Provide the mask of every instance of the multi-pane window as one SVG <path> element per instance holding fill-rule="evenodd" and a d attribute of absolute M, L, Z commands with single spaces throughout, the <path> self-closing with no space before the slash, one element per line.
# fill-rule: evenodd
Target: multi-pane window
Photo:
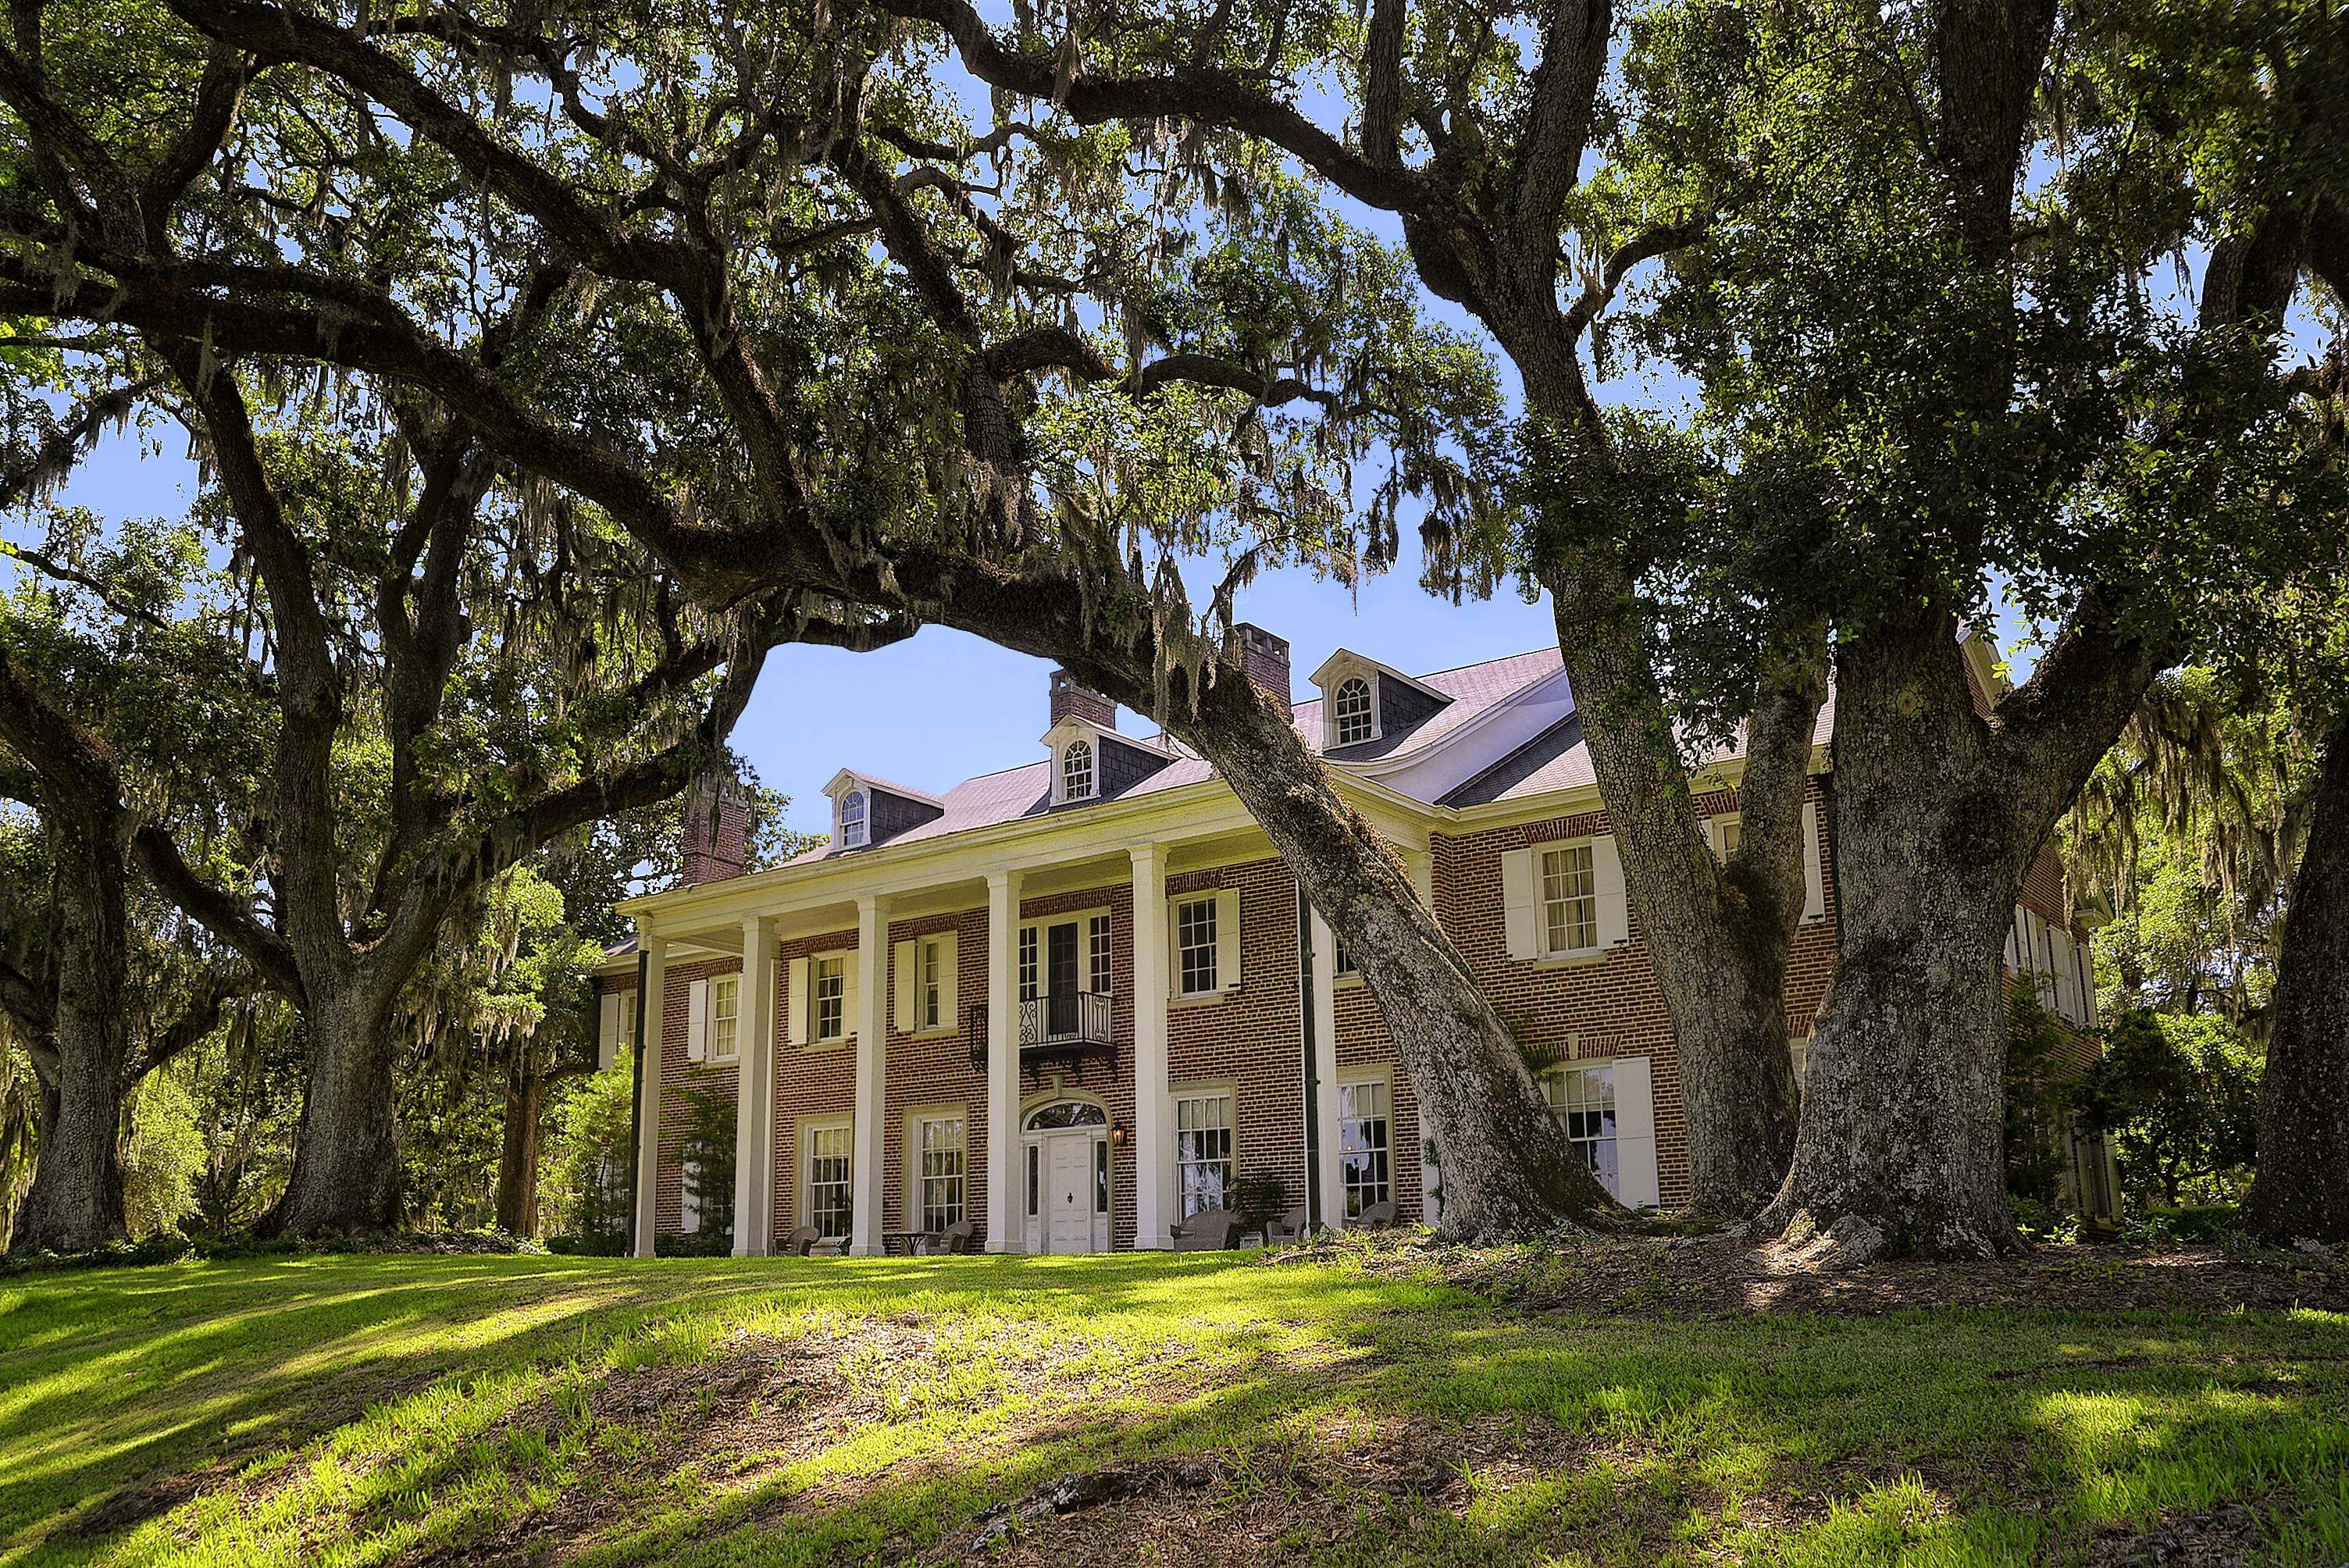
<path fill-rule="evenodd" d="M 1341 940 L 1334 943 L 1334 974 L 1340 976 L 1352 975 L 1359 973 L 1358 966 L 1350 952 Z"/>
<path fill-rule="evenodd" d="M 1181 1097 L 1176 1100 L 1178 1200 L 1181 1218 L 1224 1207 L 1234 1178 L 1232 1099 L 1228 1092 Z"/>
<path fill-rule="evenodd" d="M 863 847 L 867 841 L 868 830 L 866 797 L 862 790 L 852 790 L 842 799 L 840 809 L 840 841 L 842 848 Z"/>
<path fill-rule="evenodd" d="M 1742 820 L 1735 817 L 1723 817 L 1713 821 L 1714 847 L 1718 858 L 1725 862 L 1735 855 L 1742 841 Z"/>
<path fill-rule="evenodd" d="M 806 1222 L 826 1239 L 849 1235 L 852 1225 L 851 1130 L 845 1125 L 812 1127 L 806 1130 L 805 1194 Z"/>
<path fill-rule="evenodd" d="M 1547 952 L 1565 953 L 1598 947 L 1598 906 L 1591 845 L 1586 843 L 1547 850 L 1540 856 L 1542 894 Z"/>
<path fill-rule="evenodd" d="M 736 1057 L 739 1047 L 739 1017 L 740 977 L 733 975 L 713 977 L 710 987 L 710 999 L 709 1056 L 713 1058 L 725 1059 Z"/>
<path fill-rule="evenodd" d="M 1073 742 L 1064 750 L 1062 764 L 1063 799 L 1070 801 L 1090 799 L 1094 795 L 1094 767 L 1093 749 L 1090 742 L 1081 739 Z"/>
<path fill-rule="evenodd" d="M 1023 1001 L 1034 1001 L 1040 994 L 1040 929 L 1034 926 L 1024 926 L 1018 934 L 1018 984 L 1019 998 Z"/>
<path fill-rule="evenodd" d="M 1552 1110 L 1571 1142 L 1585 1157 L 1591 1170 L 1609 1194 L 1619 1194 L 1617 1113 L 1612 1063 L 1568 1065 L 1543 1075 L 1543 1087 Z"/>
<path fill-rule="evenodd" d="M 1347 1219 L 1356 1219 L 1367 1209 L 1392 1201 L 1390 1144 L 1389 1087 L 1384 1079 L 1371 1079 L 1339 1087 L 1340 1177 Z"/>
<path fill-rule="evenodd" d="M 917 1123 L 918 1199 L 922 1230 L 935 1233 L 959 1222 L 965 1215 L 966 1121 L 960 1115 L 926 1117 Z"/>
<path fill-rule="evenodd" d="M 941 937 L 921 939 L 916 949 L 916 1027 L 921 1031 L 941 1027 L 945 1014 L 944 941 Z"/>
<path fill-rule="evenodd" d="M 844 995 L 845 956 L 834 954 L 812 959 L 810 965 L 811 987 L 810 1038 L 819 1043 L 844 1039 L 845 998 Z"/>
<path fill-rule="evenodd" d="M 1217 900 L 1213 895 L 1178 903 L 1175 916 L 1178 994 L 1186 995 L 1214 992 L 1219 985 L 1217 961 Z"/>
<path fill-rule="evenodd" d="M 1360 677 L 1350 677 L 1339 686 L 1334 698 L 1335 744 L 1341 747 L 1369 740 L 1374 738 L 1376 729 L 1372 696 L 1368 682 Z"/>
<path fill-rule="evenodd" d="M 1088 989 L 1094 995 L 1108 995 L 1112 985 L 1112 956 L 1110 916 L 1096 915 L 1090 918 L 1088 928 Z"/>

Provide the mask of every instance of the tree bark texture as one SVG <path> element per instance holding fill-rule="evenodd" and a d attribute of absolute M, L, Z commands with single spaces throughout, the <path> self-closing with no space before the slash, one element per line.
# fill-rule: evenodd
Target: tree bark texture
<path fill-rule="evenodd" d="M 384 1231 L 396 1226 L 399 1217 L 399 1160 L 392 1074 L 396 1049 L 388 1002 L 362 986 L 341 987 L 311 981 L 301 1024 L 307 1036 L 305 1092 L 290 1178 L 275 1206 L 254 1227 L 260 1236 Z"/>
<path fill-rule="evenodd" d="M 2293 882 L 2274 998 L 2274 1018 L 2261 1093 L 2257 1174 L 2241 1211 L 2241 1224 L 2254 1235 L 2283 1246 L 2307 1239 L 2335 1244 L 2349 1243 L 2349 715 L 2338 716 L 2326 738 L 2308 840 Z"/>
<path fill-rule="evenodd" d="M 1624 845 L 1624 875 L 1660 991 L 1672 1025 L 1682 1082 L 1692 1174 L 1691 1209 L 1701 1214 L 1744 1218 L 1770 1202 L 1786 1171 L 1795 1139 L 1797 1105 L 1785 1013 L 1787 964 L 1805 902 L 1802 810 L 1816 722 L 1826 688 L 1824 645 L 1763 678 L 1748 735 L 1746 769 L 1740 793 L 1742 843 L 1726 865 L 1720 862 L 1702 835 L 1648 652 L 1628 595 L 1584 583 L 1557 596 L 1560 645 L 1609 826 Z"/>
<path fill-rule="evenodd" d="M 544 1078 L 519 1068 L 510 1074 L 505 1088 L 502 1131 L 497 1189 L 495 1223 L 500 1230 L 517 1236 L 534 1237 L 538 1232 L 538 1176 Z"/>
<path fill-rule="evenodd" d="M 1881 1253 L 1987 1257 L 2016 1245 L 2003 1176 L 2003 944 L 2024 869 L 2042 835 L 2030 835 L 2026 852 L 1965 685 L 1961 649 L 1939 616 L 1865 633 L 1839 651 L 1835 771 L 1843 951 L 1828 1003 L 1811 1045 L 1794 1165 L 1764 1222 L 1797 1240 L 1826 1231 L 1857 1262 Z"/>
<path fill-rule="evenodd" d="M 88 1252 L 125 1235 L 125 1218 L 119 1149 L 129 1047 L 126 1006 L 129 977 L 125 883 L 128 832 L 115 833 L 112 846 L 90 842 L 82 827 L 61 813 L 50 823 L 57 875 L 56 1046 L 57 1056 L 55 1108 L 42 1138 L 34 1180 L 15 1222 L 11 1245 L 19 1251 Z"/>

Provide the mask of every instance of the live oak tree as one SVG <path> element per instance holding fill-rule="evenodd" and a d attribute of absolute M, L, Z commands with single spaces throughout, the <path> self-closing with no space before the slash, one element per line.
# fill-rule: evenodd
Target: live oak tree
<path fill-rule="evenodd" d="M 1802 806 L 1826 678 L 1826 621 L 1806 603 L 1785 614 L 1764 595 L 1744 595 L 1747 613 L 1706 677 L 1712 712 L 1727 716 L 1706 731 L 1687 723 L 1699 707 L 1666 686 L 1654 591 L 1692 527 L 1734 527 L 1747 499 L 1689 442 L 1602 407 L 1586 339 L 1633 270 L 1702 233 L 1718 192 L 1699 181 L 1586 183 L 1583 170 L 1616 139 L 1606 76 L 1622 64 L 1609 5 L 1464 7 L 1377 0 L 1367 10 L 1295 4 L 1035 6 L 1000 34 L 966 0 L 881 0 L 890 10 L 941 27 L 967 69 L 999 93 L 1020 95 L 1048 124 L 1181 126 L 1164 140 L 1243 186 L 1295 165 L 1347 199 L 1396 216 L 1424 284 L 1473 314 L 1519 371 L 1526 417 L 1516 495 L 1529 524 L 1493 536 L 1491 519 L 1430 518 L 1430 586 L 1454 593 L 1511 562 L 1548 590 L 1586 741 L 1676 1039 L 1690 1137 L 1692 1207 L 1719 1215 L 1750 1214 L 1774 1193 L 1794 1146 L 1795 1106 L 1785 1005 L 1787 962 L 1804 900 Z M 1742 728 L 1741 844 L 1716 860 L 1695 810 L 1704 750 Z M 1331 75 L 1348 94 L 1343 126 L 1323 87 Z"/>
<path fill-rule="evenodd" d="M 1465 1233 L 1522 1230 L 1604 1210 L 1608 1201 L 1550 1121 L 1519 1051 L 1395 861 L 1211 631 L 1250 568 L 1267 559 L 1377 560 L 1385 541 L 1354 542 L 1344 515 L 1350 466 L 1374 434 L 1403 454 L 1381 489 L 1427 492 L 1461 532 L 1486 527 L 1464 466 L 1444 447 L 1492 389 L 1475 354 L 1416 323 L 1391 259 L 1272 181 L 1216 195 L 1231 222 L 1193 251 L 1194 170 L 1164 144 L 1116 135 L 1050 140 L 1016 120 L 971 135 L 926 83 L 925 57 L 891 21 L 821 6 L 373 16 L 193 0 L 169 13 L 111 2 L 25 14 L 0 69 L 0 93 L 24 133 L 27 170 L 6 222 L 27 248 L 0 265 L 0 306 L 52 320 L 107 319 L 151 343 L 213 425 L 233 432 L 238 381 L 268 366 L 326 365 L 426 407 L 529 485 L 594 505 L 710 606 L 797 592 L 963 628 L 1060 662 L 1106 695 L 1153 714 L 1220 768 L 1359 961 L 1416 1080 L 1447 1172 L 1448 1222 Z M 1234 573 L 1195 616 L 1168 552 L 1239 540 Z M 1286 247 L 1299 273 L 1280 290 L 1237 252 Z M 124 126 L 103 102 L 182 102 L 187 113 Z M 298 1171 L 283 1212 L 315 1221 L 323 1211 Z M 77 47 L 96 15 L 134 51 Z M 217 429 L 208 438 L 233 491 L 240 464 Z M 280 660 L 299 663 L 298 637 L 280 629 Z"/>

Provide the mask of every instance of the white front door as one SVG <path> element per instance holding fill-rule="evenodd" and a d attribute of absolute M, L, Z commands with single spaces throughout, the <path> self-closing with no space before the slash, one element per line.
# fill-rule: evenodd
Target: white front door
<path fill-rule="evenodd" d="M 1095 1250 L 1095 1138 L 1089 1132 L 1080 1131 L 1044 1136 L 1044 1251 L 1053 1253 L 1079 1253 Z"/>

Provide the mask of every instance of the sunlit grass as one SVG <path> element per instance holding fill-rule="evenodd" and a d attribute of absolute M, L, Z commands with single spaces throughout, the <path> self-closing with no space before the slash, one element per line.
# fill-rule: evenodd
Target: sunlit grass
<path fill-rule="evenodd" d="M 1314 1510 L 1273 1553 L 1353 1561 L 2035 1562 L 2084 1555 L 2100 1526 L 2137 1530 L 2233 1501 L 2258 1503 L 2275 1561 L 2349 1558 L 2349 1326 L 2335 1315 L 1909 1311 L 1880 1318 L 1526 1315 L 1423 1279 L 1339 1262 L 1261 1267 L 1243 1255 L 1164 1258 L 621 1262 L 546 1258 L 292 1258 L 35 1277 L 0 1289 L 0 1561 L 356 1564 L 535 1542 L 595 1562 L 817 1562 L 959 1549 L 977 1514 L 1067 1473 L 1173 1454 L 1214 1454 L 1223 1464 L 1214 1505 L 1260 1516 L 1300 1507 L 1297 1466 L 1311 1470 Z M 800 1356 L 858 1392 L 857 1416 L 809 1425 L 765 1368 Z M 1426 1454 L 1405 1485 L 1373 1481 L 1381 1454 L 1404 1437 Z"/>

